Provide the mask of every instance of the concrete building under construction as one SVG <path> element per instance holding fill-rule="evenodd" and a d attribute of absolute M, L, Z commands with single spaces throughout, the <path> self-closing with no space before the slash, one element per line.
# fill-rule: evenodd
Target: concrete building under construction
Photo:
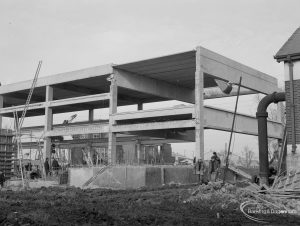
<path fill-rule="evenodd" d="M 269 94 L 279 91 L 277 80 L 273 77 L 225 57 L 202 47 L 198 47 L 193 50 L 181 53 L 118 65 L 110 64 L 39 78 L 36 85 L 26 116 L 30 117 L 43 115 L 45 118 L 43 126 L 25 127 L 21 129 L 21 133 L 38 133 L 43 135 L 41 144 L 45 156 L 50 157 L 52 143 L 64 149 L 70 149 L 70 156 L 82 155 L 80 148 L 95 151 L 85 153 L 91 157 L 97 152 L 99 159 L 118 168 L 117 164 L 124 163 L 132 165 L 151 164 L 157 157 L 149 158 L 150 151 L 155 152 L 154 156 L 161 156 L 157 159 L 161 164 L 172 162 L 169 143 L 195 142 L 195 157 L 204 159 L 204 134 L 207 129 L 226 131 L 230 131 L 233 118 L 233 112 L 218 108 L 207 106 L 203 103 L 207 99 L 220 98 L 237 95 L 238 85 L 241 77 L 241 86 L 240 95 L 246 95 L 258 93 Z M 32 81 L 26 81 L 13 84 L 0 86 L 0 116 L 13 118 L 14 112 L 21 116 Z M 238 133 L 253 135 L 258 135 L 257 119 L 253 116 L 237 113 L 234 131 Z M 89 114 L 86 121 L 63 124 L 53 124 L 53 115 L 59 113 L 74 112 L 88 110 Z M 275 139 L 282 140 L 283 130 L 282 122 L 268 121 L 268 136 Z M 174 107 L 143 110 L 143 104 L 163 101 L 174 100 L 181 101 L 182 104 Z M 94 120 L 94 109 L 109 108 L 109 115 L 108 120 Z M 136 105 L 136 111 L 118 112 L 119 106 Z M 77 139 L 56 139 L 64 136 L 72 136 Z M 83 169 L 76 169 L 73 174 L 81 175 Z M 126 168 L 127 176 L 137 173 Z M 93 175 L 92 170 L 88 175 Z"/>

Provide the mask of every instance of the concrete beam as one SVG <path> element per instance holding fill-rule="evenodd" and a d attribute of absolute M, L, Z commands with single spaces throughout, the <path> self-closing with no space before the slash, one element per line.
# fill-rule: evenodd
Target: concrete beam
<path fill-rule="evenodd" d="M 140 123 L 124 125 L 116 125 L 113 127 L 113 131 L 116 132 L 124 132 L 135 131 L 154 130 L 165 129 L 184 128 L 194 128 L 195 124 L 193 119 L 189 119 L 191 120 L 180 120 L 172 121 L 158 122 L 144 123 Z"/>
<path fill-rule="evenodd" d="M 167 140 L 175 140 L 183 142 L 194 142 L 195 134 L 193 130 L 178 131 L 176 130 L 154 130 L 156 131 L 151 130 L 149 131 L 137 131 L 129 132 L 129 134 L 137 135 L 139 137 L 146 137 L 157 138 Z"/>
<path fill-rule="evenodd" d="M 160 80 L 157 80 L 140 75 L 138 75 L 128 72 L 117 69 L 114 69 L 114 73 L 116 77 L 117 85 L 124 88 L 137 91 L 143 93 L 145 93 L 165 98 L 169 100 L 177 100 L 190 103 L 194 103 L 194 92 L 193 90 L 174 85 Z"/>
<path fill-rule="evenodd" d="M 178 106 L 180 107 L 165 108 L 159 109 L 143 110 L 127 112 L 117 113 L 112 115 L 113 119 L 116 121 L 126 120 L 133 119 L 143 118 L 160 117 L 167 116 L 182 115 L 189 114 L 193 115 L 194 113 L 194 106 Z"/>
<path fill-rule="evenodd" d="M 48 106 L 50 107 L 54 107 L 67 105 L 71 105 L 75 104 L 92 102 L 104 100 L 108 100 L 110 98 L 110 94 L 108 93 L 102 93 L 104 94 L 99 94 L 84 96 L 77 97 L 71 98 L 62 99 L 58 100 L 50 101 Z"/>
<path fill-rule="evenodd" d="M 218 88 L 214 88 L 216 89 L 205 89 L 204 94 L 204 99 L 212 99 L 228 97 L 237 96 L 237 91 L 238 90 L 234 89 L 229 93 L 231 94 L 225 94 Z M 242 96 L 242 95 L 246 95 L 257 94 L 257 92 L 250 90 L 241 90 L 239 95 Z"/>
<path fill-rule="evenodd" d="M 0 109 L 0 115 L 3 114 L 9 113 L 13 113 L 14 111 L 21 112 L 24 110 L 24 106 L 26 105 L 20 105 L 16 106 L 8 107 Z M 28 110 L 41 109 L 45 107 L 45 103 L 43 102 L 39 103 L 37 103 L 29 104 L 28 109 Z"/>
<path fill-rule="evenodd" d="M 68 125 L 54 125 L 53 130 L 48 132 L 45 136 L 58 136 L 93 133 L 108 133 L 108 123 L 95 121 L 90 123 L 88 122 L 73 123 Z M 125 125 L 114 125 L 112 128 L 114 132 L 121 132 L 142 131 L 149 132 L 145 130 L 171 129 L 178 128 L 194 128 L 195 124 L 193 119 L 189 120 L 170 121 L 162 122 L 140 123 Z M 233 112 L 209 106 L 204 106 L 204 129 L 213 129 L 225 131 L 230 131 L 233 116 Z M 239 133 L 253 135 L 257 135 L 257 119 L 253 116 L 238 113 L 236 119 L 236 132 Z M 271 138 L 281 139 L 283 135 L 281 135 L 283 127 L 281 123 L 272 121 L 268 121 L 268 136 Z M 139 111 L 128 113 L 122 113 L 114 114 L 114 120 L 118 119 L 118 120 L 138 119 L 145 117 L 146 119 L 148 110 Z M 157 112 L 153 112 L 151 116 L 165 116 L 172 115 L 172 112 L 177 113 L 176 111 L 166 107 L 166 110 L 161 109 Z M 31 130 L 34 133 L 42 132 L 44 127 L 38 126 L 36 127 L 23 127 L 21 131 L 24 133 L 30 133 Z M 181 111 L 184 113 L 192 113 L 194 108 L 193 106 L 186 106 L 184 110 Z"/>
<path fill-rule="evenodd" d="M 95 90 L 97 89 L 81 86 L 76 85 L 69 83 L 65 83 L 61 84 L 57 85 L 56 84 L 55 89 L 59 89 L 66 90 L 77 93 L 84 94 L 86 95 L 87 94 L 91 95 L 99 93 L 99 90 Z"/>
<path fill-rule="evenodd" d="M 10 93 L 6 95 L 5 94 L 5 98 L 11 98 L 24 102 L 22 103 L 26 103 L 26 102 L 28 95 L 29 91 L 28 89 L 27 93 L 20 92 L 16 93 Z M 43 102 L 45 101 L 45 97 L 43 96 L 38 95 L 34 93 L 33 94 L 31 98 L 31 103 L 38 102 Z"/>
<path fill-rule="evenodd" d="M 107 123 L 106 124 L 102 123 L 89 123 L 85 124 L 75 125 L 70 124 L 66 126 L 55 126 L 51 131 L 47 131 L 45 135 L 46 136 L 64 136 L 80 134 L 99 133 L 108 133 L 109 129 L 109 127 Z"/>
<path fill-rule="evenodd" d="M 47 102 L 35 103 L 29 105 L 28 110 L 41 109 L 47 107 L 51 108 L 56 107 L 68 105 L 83 104 L 85 104 L 89 102 L 101 101 L 102 100 L 107 100 L 111 97 L 109 93 L 102 93 L 104 94 L 99 94 L 70 98 L 48 101 Z M 18 106 L 8 107 L 4 108 L 0 108 L 0 114 L 13 113 L 14 111 L 21 112 L 23 111 L 24 107 L 24 105 L 20 105 Z"/>
<path fill-rule="evenodd" d="M 201 63 L 201 67 L 203 70 L 203 72 L 217 77 L 222 80 L 229 81 L 237 84 L 239 83 L 239 79 L 242 75 L 242 86 L 244 87 L 260 93 L 269 94 L 279 90 L 276 78 L 274 78 L 266 74 L 230 59 L 209 50 L 199 46 L 202 58 Z"/>
<path fill-rule="evenodd" d="M 36 87 L 41 87 L 49 85 L 53 85 L 66 82 L 94 77 L 104 75 L 108 75 L 112 73 L 113 72 L 112 65 L 113 64 L 107 64 L 109 65 L 105 65 L 88 68 L 75 71 L 68 72 L 39 78 L 37 82 Z M 30 89 L 32 82 L 32 80 L 29 80 L 21 82 L 7 85 L 4 85 L 0 86 L 0 94 L 10 93 L 16 91 Z"/>
<path fill-rule="evenodd" d="M 224 131 L 230 131 L 231 129 L 233 117 L 233 112 L 229 111 L 224 111 L 223 109 L 219 109 L 214 107 L 205 106 L 204 117 L 204 125 L 206 129 L 214 129 Z M 235 124 L 235 132 L 243 134 L 253 135 L 258 136 L 257 125 L 257 119 L 253 116 L 242 114 L 237 114 Z M 268 121 L 268 137 L 271 138 L 282 139 L 283 125 L 279 122 L 272 121 Z"/>

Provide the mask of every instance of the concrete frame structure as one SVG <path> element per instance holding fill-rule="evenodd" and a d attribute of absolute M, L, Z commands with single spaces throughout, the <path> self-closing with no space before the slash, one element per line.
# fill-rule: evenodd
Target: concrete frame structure
<path fill-rule="evenodd" d="M 269 94 L 279 90 L 275 78 L 239 63 L 202 47 L 198 47 L 194 50 L 167 56 L 120 65 L 106 65 L 39 78 L 26 116 L 45 115 L 45 126 L 22 128 L 23 132 L 29 131 L 38 132 L 44 131 L 44 148 L 46 155 L 50 156 L 51 137 L 79 134 L 106 133 L 108 138 L 101 142 L 108 142 L 108 162 L 114 165 L 116 161 L 116 144 L 121 140 L 132 140 L 134 135 L 138 137 L 138 143 L 153 143 L 195 142 L 196 158 L 204 158 L 204 129 L 212 129 L 226 131 L 230 131 L 233 116 L 233 112 L 203 105 L 205 99 L 226 97 L 236 95 L 236 88 L 228 95 L 218 92 L 210 92 L 217 89 L 219 83 L 215 80 L 237 84 L 242 76 L 242 84 L 241 95 L 245 95 L 257 93 Z M 20 114 L 23 109 L 26 98 L 31 85 L 31 81 L 25 81 L 0 87 L 0 122 L 3 117 L 13 117 L 13 112 Z M 89 120 L 85 122 L 74 123 L 67 125 L 53 125 L 53 114 L 73 111 L 89 110 Z M 243 114 L 237 114 L 235 133 L 257 135 L 257 122 L 255 117 Z M 143 104 L 167 100 L 178 100 L 186 103 L 186 105 L 176 107 L 151 110 L 143 110 Z M 282 126 L 280 122 L 270 121 L 268 127 L 269 137 L 282 139 Z M 109 120 L 94 121 L 93 109 L 109 107 Z M 137 111 L 119 113 L 118 106 L 137 104 Z M 145 137 L 141 141 L 139 137 Z"/>

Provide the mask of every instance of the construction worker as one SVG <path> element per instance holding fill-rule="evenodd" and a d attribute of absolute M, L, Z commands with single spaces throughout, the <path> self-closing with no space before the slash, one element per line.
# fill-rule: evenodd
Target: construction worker
<path fill-rule="evenodd" d="M 200 157 L 200 160 L 199 158 L 195 164 L 195 174 L 198 175 L 198 179 L 201 185 L 203 183 L 204 167 L 204 163 L 202 159 Z"/>
<path fill-rule="evenodd" d="M 217 178 L 220 170 L 221 165 L 221 161 L 219 157 L 218 157 L 216 152 L 213 152 L 213 156 L 211 157 L 210 164 L 210 169 L 211 181 L 216 181 Z"/>
<path fill-rule="evenodd" d="M 0 173 L 0 184 L 1 188 L 4 187 L 5 177 L 3 172 L 1 170 Z"/>
<path fill-rule="evenodd" d="M 44 166 L 46 177 L 48 176 L 50 170 L 49 159 L 50 158 L 46 158 L 45 163 L 44 161 Z"/>
<path fill-rule="evenodd" d="M 58 162 L 54 157 L 52 163 L 52 168 L 54 172 L 54 173 L 57 177 L 58 174 L 59 166 Z"/>

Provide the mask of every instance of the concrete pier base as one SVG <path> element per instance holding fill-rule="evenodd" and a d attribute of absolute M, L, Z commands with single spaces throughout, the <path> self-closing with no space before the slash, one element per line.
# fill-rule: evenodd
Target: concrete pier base
<path fill-rule="evenodd" d="M 191 184 L 197 182 L 197 176 L 194 174 L 192 166 L 121 166 L 115 166 L 106 170 L 106 171 L 96 177 L 94 181 L 87 187 L 92 188 L 101 188 L 124 189 L 133 189 L 143 187 L 158 187 L 167 184 L 175 183 L 178 184 Z M 92 168 L 69 168 L 69 185 L 72 186 L 83 188 L 83 184 L 98 172 L 101 168 L 94 167 Z"/>

